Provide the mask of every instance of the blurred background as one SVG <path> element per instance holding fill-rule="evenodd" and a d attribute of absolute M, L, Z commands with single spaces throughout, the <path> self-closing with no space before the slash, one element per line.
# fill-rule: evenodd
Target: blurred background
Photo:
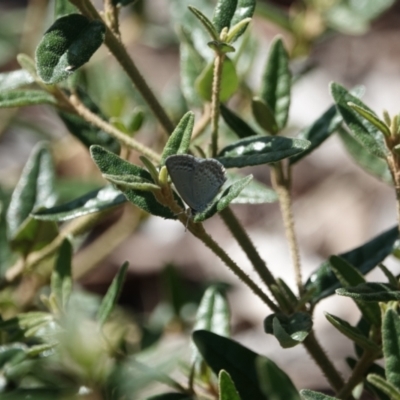
<path fill-rule="evenodd" d="M 112 212 L 88 234 L 76 241 L 73 269 L 77 285 L 90 293 L 103 296 L 120 265 L 126 260 L 131 264 L 119 303 L 136 318 L 146 318 L 162 330 L 163 339 L 158 345 L 173 349 L 188 341 L 183 334 L 194 320 L 198 302 L 206 287 L 213 282 L 227 283 L 231 307 L 234 337 L 250 348 L 269 356 L 290 375 L 297 386 L 318 389 L 325 387 L 324 378 L 312 361 L 296 363 L 306 353 L 300 346 L 287 350 L 281 349 L 275 338 L 263 333 L 263 319 L 270 313 L 264 306 L 216 257 L 177 222 L 144 215 L 132 206 L 125 204 Z M 398 39 L 400 22 L 400 1 L 341 1 L 337 0 L 275 1 L 259 0 L 255 17 L 250 29 L 249 49 L 243 71 L 247 91 L 257 92 L 271 41 L 278 34 L 282 35 L 293 59 L 293 70 L 302 74 L 293 88 L 287 135 L 293 136 L 320 116 L 333 102 L 329 92 L 329 83 L 335 81 L 348 88 L 363 85 L 366 90 L 363 101 L 379 115 L 386 109 L 392 116 L 400 111 L 400 43 Z M 395 196 L 390 186 L 368 174 L 354 162 L 338 136 L 334 135 L 317 150 L 296 165 L 293 178 L 294 215 L 301 252 L 304 280 L 330 255 L 349 251 L 396 224 Z M 105 184 L 85 147 L 72 135 L 55 110 L 47 105 L 21 108 L 0 109 L 0 187 L 5 194 L 11 192 L 35 143 L 42 140 L 51 140 L 57 173 L 58 204 L 62 204 Z M 121 10 L 121 36 L 136 64 L 176 123 L 190 105 L 180 90 L 179 13 L 189 4 L 197 6 L 197 1 L 139 0 Z M 80 74 L 89 94 L 108 118 L 126 123 L 140 113 L 142 120 L 135 138 L 159 151 L 166 139 L 138 94 L 106 48 L 102 46 Z M 19 69 L 15 56 L 22 52 L 34 57 L 34 51 L 43 33 L 53 22 L 51 1 L 33 0 L 28 2 L 0 0 L 0 73 Z M 272 272 L 286 280 L 295 291 L 294 276 L 278 203 L 258 205 L 235 205 L 233 210 L 245 227 Z M 352 352 L 351 345 L 324 320 L 323 311 L 328 311 L 352 323 L 358 321 L 358 312 L 350 299 L 336 297 L 318 303 L 315 319 L 317 337 L 341 369 L 346 370 L 343 358 Z M 215 216 L 204 224 L 212 235 L 240 266 L 253 276 L 250 264 L 219 218 Z M 261 166 L 244 171 L 253 174 L 258 181 L 270 186 L 268 166 Z M 249 107 L 239 95 L 229 101 L 231 108 L 239 108 L 248 113 Z M 29 308 L 33 299 L 22 294 L 13 301 L 22 309 Z M 295 29 L 289 32 L 276 16 L 286 16 Z M 398 274 L 398 263 L 393 259 L 386 264 Z M 131 153 L 130 161 L 139 164 L 138 154 Z M 376 11 L 362 12 L 373 3 Z M 209 131 L 202 136 L 203 143 L 207 143 Z M 197 107 L 196 112 L 200 118 L 201 109 Z"/>

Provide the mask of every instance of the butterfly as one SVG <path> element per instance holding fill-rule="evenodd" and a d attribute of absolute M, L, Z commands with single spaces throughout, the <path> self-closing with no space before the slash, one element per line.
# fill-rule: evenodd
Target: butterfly
<path fill-rule="evenodd" d="M 222 164 L 218 161 L 214 159 L 205 159 L 199 158 L 189 155 L 172 155 L 167 158 L 165 163 L 169 174 L 177 192 L 183 200 L 190 208 L 192 215 L 204 211 L 216 196 L 222 186 L 226 181 L 225 170 Z"/>

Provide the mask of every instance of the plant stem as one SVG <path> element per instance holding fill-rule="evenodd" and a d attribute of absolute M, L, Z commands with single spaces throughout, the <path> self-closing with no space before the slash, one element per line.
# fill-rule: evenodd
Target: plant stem
<path fill-rule="evenodd" d="M 376 358 L 376 353 L 368 351 L 364 351 L 364 352 L 354 368 L 350 377 L 346 384 L 344 385 L 337 395 L 340 399 L 344 399 L 344 400 L 348 399 L 351 395 L 352 391 L 357 384 L 361 382 L 366 371 L 368 370 L 372 363 Z"/>
<path fill-rule="evenodd" d="M 79 251 L 74 257 L 72 275 L 74 280 L 78 280 L 94 268 L 114 250 L 136 230 L 141 220 L 143 213 L 139 208 L 137 208 L 130 203 L 126 203 L 123 207 L 123 211 L 120 217 L 103 233 L 92 242 Z"/>
<path fill-rule="evenodd" d="M 331 362 L 324 351 L 320 344 L 316 339 L 314 331 L 312 330 L 307 337 L 303 342 L 303 344 L 309 353 L 321 370 L 334 390 L 338 393 L 344 385 L 344 381 L 342 377 Z"/>
<path fill-rule="evenodd" d="M 258 286 L 229 256 L 212 238 L 209 234 L 207 234 L 202 224 L 193 222 L 193 220 L 183 213 L 181 208 L 176 201 L 174 197 L 173 192 L 170 186 L 167 184 L 162 186 L 160 191 L 154 193 L 154 195 L 159 202 L 170 208 L 173 213 L 177 215 L 180 221 L 191 233 L 205 244 L 214 254 L 218 256 L 239 279 L 244 283 L 266 304 L 273 310 L 277 310 L 277 307 L 269 297 Z"/>
<path fill-rule="evenodd" d="M 229 207 L 227 207 L 219 213 L 219 214 L 230 231 L 244 251 L 251 262 L 254 268 L 262 280 L 266 285 L 269 289 L 273 285 L 277 285 L 274 277 L 269 270 L 264 260 L 260 256 L 253 243 L 247 233 L 244 229 L 232 211 Z M 273 311 L 279 311 L 278 307 Z"/>
<path fill-rule="evenodd" d="M 197 138 L 204 132 L 208 125 L 210 121 L 211 117 L 211 108 L 209 103 L 205 103 L 203 112 L 201 117 L 197 120 L 192 133 L 192 137 L 191 139 L 192 141 Z"/>
<path fill-rule="evenodd" d="M 86 107 L 76 95 L 72 94 L 69 98 L 69 103 L 73 108 L 76 113 L 89 122 L 108 133 L 115 138 L 124 145 L 139 152 L 140 154 L 144 155 L 155 163 L 159 163 L 161 159 L 159 155 L 146 146 L 140 143 L 115 127 L 105 121 Z"/>
<path fill-rule="evenodd" d="M 194 225 L 198 225 L 193 229 L 189 223 L 189 230 L 199 239 L 224 262 L 233 273 L 255 293 L 271 310 L 277 310 L 278 308 L 275 304 L 254 282 L 229 256 L 212 238 L 211 236 L 207 234 L 201 224 L 197 224 L 191 223 Z"/>
<path fill-rule="evenodd" d="M 399 233 L 400 233 L 400 177 L 399 162 L 397 154 L 396 154 L 392 152 L 387 158 L 386 160 L 388 164 L 389 169 L 391 173 L 395 188 L 396 199 L 397 217 Z"/>
<path fill-rule="evenodd" d="M 120 40 L 119 24 L 118 17 L 119 12 L 118 7 L 114 6 L 113 0 L 104 0 L 104 14 L 106 22 L 108 26 L 115 36 Z"/>
<path fill-rule="evenodd" d="M 220 94 L 223 65 L 225 54 L 216 52 L 214 63 L 213 80 L 212 88 L 211 115 L 212 130 L 211 137 L 211 149 L 212 157 L 216 157 L 218 152 L 218 136 L 219 126 L 220 104 L 220 99 L 219 101 Z"/>
<path fill-rule="evenodd" d="M 132 60 L 123 44 L 119 39 L 106 24 L 106 28 L 105 43 L 111 52 L 127 74 L 153 113 L 156 118 L 167 133 L 171 134 L 175 127 L 152 91 L 149 87 Z M 91 19 L 98 20 L 103 20 L 90 0 L 70 0 L 82 13 L 82 14 Z"/>
<path fill-rule="evenodd" d="M 88 215 L 78 219 L 74 220 L 63 229 L 54 240 L 43 248 L 30 254 L 27 259 L 20 259 L 12 266 L 7 271 L 5 277 L 5 282 L 11 282 L 18 278 L 24 271 L 32 269 L 49 257 L 55 254 L 65 238 L 69 236 L 77 236 L 82 234 L 90 229 L 107 214 L 110 212 L 108 210 L 102 212 Z"/>
<path fill-rule="evenodd" d="M 290 191 L 290 179 L 285 177 L 283 172 L 282 163 L 278 161 L 271 170 L 272 184 L 278 195 L 283 220 L 287 239 L 289 244 L 295 275 L 296 282 L 299 293 L 299 298 L 303 293 L 303 287 L 301 271 L 300 257 L 298 244 L 295 232 L 294 221 L 292 210 L 292 205 Z"/>

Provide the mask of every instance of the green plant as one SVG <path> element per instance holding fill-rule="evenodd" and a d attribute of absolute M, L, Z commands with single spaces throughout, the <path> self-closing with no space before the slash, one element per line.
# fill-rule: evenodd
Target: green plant
<path fill-rule="evenodd" d="M 212 285 L 203 292 L 193 329 L 193 360 L 184 366 L 185 378 L 178 381 L 167 372 L 178 363 L 176 357 L 159 357 L 146 350 L 162 336 L 166 321 L 132 320 L 116 306 L 129 264 L 124 262 L 102 300 L 74 287 L 72 282 L 96 265 L 95 260 L 78 270 L 73 270 L 73 251 L 79 237 L 90 232 L 117 208 L 123 209 L 123 217 L 110 228 L 111 236 L 127 237 L 147 214 L 178 220 L 262 300 L 266 305 L 265 333 L 274 335 L 284 349 L 303 345 L 325 375 L 338 399 L 356 398 L 355 388 L 361 384 L 378 399 L 400 399 L 400 317 L 397 309 L 400 294 L 398 278 L 381 263 L 396 250 L 400 224 L 351 251 L 331 257 L 304 282 L 291 205 L 292 169 L 333 134 L 338 134 L 354 159 L 368 171 L 394 186 L 400 216 L 400 122 L 397 116 L 380 118 L 361 101 L 359 90 L 350 91 L 333 82 L 330 89 L 335 104 L 294 138 L 283 137 L 288 120 L 292 87 L 300 76 L 292 76 L 290 62 L 299 55 L 308 54 L 314 43 L 334 28 L 347 32 L 366 29 L 370 21 L 394 2 L 367 0 L 360 14 L 355 2 L 339 1 L 328 4 L 320 0 L 296 2 L 289 14 L 268 5 L 260 5 L 256 12 L 285 29 L 293 44 L 289 52 L 279 36 L 271 44 L 260 88 L 254 96 L 245 81 L 256 50 L 253 39 L 247 30 L 256 8 L 256 0 L 201 0 L 195 8 L 180 0 L 171 0 L 175 21 L 179 23 L 178 34 L 181 68 L 181 103 L 176 99 L 170 113 L 177 117 L 175 123 L 143 77 L 121 41 L 119 9 L 133 2 L 105 0 L 101 15 L 90 0 L 60 0 L 55 3 L 55 20 L 37 45 L 34 60 L 23 52 L 16 57 L 21 69 L 0 75 L 0 107 L 11 111 L 6 122 L 12 121 L 14 108 L 42 104 L 51 105 L 71 133 L 84 144 L 108 185 L 60 200 L 50 141 L 37 143 L 12 194 L 0 191 L 0 256 L 1 298 L 0 340 L 1 398 L 89 398 L 119 399 L 138 398 L 146 387 L 162 382 L 174 390 L 151 399 L 171 399 L 334 399 L 310 390 L 299 391 L 277 364 L 230 339 L 230 313 L 223 285 Z M 238 172 L 229 172 L 227 184 L 206 209 L 189 217 L 182 201 L 172 189 L 165 162 L 170 155 L 190 153 L 216 159 L 227 169 L 269 164 L 273 190 Z M 283 279 L 274 277 L 229 205 L 235 203 L 257 204 L 279 201 L 291 253 L 298 293 L 294 293 Z M 347 359 L 352 372 L 346 381 L 318 343 L 313 326 L 313 310 L 320 300 L 334 294 L 352 298 L 362 313 L 357 327 L 327 312 L 326 319 L 355 345 L 356 358 Z M 206 230 L 202 222 L 218 214 L 252 264 L 263 285 L 258 285 Z M 103 43 L 126 74 L 112 91 L 113 80 L 104 95 L 94 67 L 86 69 L 86 64 Z M 185 301 L 179 295 L 180 280 L 172 265 L 164 270 L 171 303 L 162 316 L 185 330 L 192 325 L 181 316 Z M 146 123 L 160 126 L 164 136 L 150 148 L 134 136 Z M 387 277 L 387 283 L 367 282 L 364 276 L 378 266 Z M 226 102 L 234 95 L 243 106 L 234 112 Z M 111 118 L 92 100 L 97 97 L 108 97 L 104 103 Z M 141 165 L 127 161 L 132 151 L 140 155 Z M 27 288 L 23 302 L 15 300 L 22 287 Z M 337 17 L 339 11 L 349 17 L 347 24 Z M 108 252 L 113 250 L 106 237 L 103 244 Z M 244 116 L 247 103 L 252 116 Z M 385 368 L 375 363 L 383 357 Z M 139 337 L 131 334 L 134 329 L 140 331 Z M 135 13 L 142 13 L 139 2 Z M 315 26 L 308 24 L 312 15 Z M 202 114 L 196 119 L 194 110 Z M 132 98 L 136 106 L 132 113 Z"/>

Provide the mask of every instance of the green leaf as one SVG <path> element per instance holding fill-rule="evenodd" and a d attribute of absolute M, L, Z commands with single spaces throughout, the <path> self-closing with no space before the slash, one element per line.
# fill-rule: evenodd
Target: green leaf
<path fill-rule="evenodd" d="M 152 178 L 153 182 L 159 182 L 158 177 L 159 173 L 156 167 L 148 158 L 144 156 L 141 156 L 139 157 L 145 167 L 150 174 Z"/>
<path fill-rule="evenodd" d="M 231 24 L 231 21 L 235 13 L 238 1 L 239 0 L 218 0 L 216 5 L 214 11 L 212 22 L 218 33 L 222 33 L 221 32 L 223 28 L 229 28 Z"/>
<path fill-rule="evenodd" d="M 18 230 L 10 241 L 10 245 L 13 250 L 22 253 L 22 255 L 26 256 L 31 252 L 36 251 L 41 249 L 54 240 L 58 234 L 58 229 L 56 224 L 51 221 L 41 221 L 35 220 L 32 216 L 28 216 L 20 226 Z"/>
<path fill-rule="evenodd" d="M 13 239 L 18 233 L 19 229 L 32 212 L 39 207 L 44 206 L 50 207 L 55 203 L 56 199 L 54 192 L 54 168 L 49 145 L 45 142 L 40 142 L 34 147 L 24 168 L 16 187 L 13 192 L 7 214 L 8 236 Z"/>
<path fill-rule="evenodd" d="M 235 66 L 231 59 L 226 56 L 224 59 L 223 63 L 221 81 L 219 96 L 220 101 L 223 102 L 227 101 L 237 90 L 239 85 L 239 79 L 236 70 Z M 209 63 L 203 70 L 196 80 L 195 85 L 197 90 L 200 95 L 204 100 L 211 101 L 212 95 L 213 78 L 214 70 L 214 63 Z"/>
<path fill-rule="evenodd" d="M 225 370 L 221 370 L 219 374 L 219 400 L 241 400 L 241 399 L 232 380 L 230 376 Z"/>
<path fill-rule="evenodd" d="M 339 129 L 338 132 L 341 139 L 346 149 L 355 162 L 368 173 L 373 175 L 382 181 L 388 184 L 393 185 L 393 181 L 387 162 L 381 158 L 374 155 L 369 152 L 355 139 L 344 129 Z"/>
<path fill-rule="evenodd" d="M 164 165 L 166 158 L 172 155 L 179 154 L 186 154 L 188 150 L 193 129 L 194 125 L 194 116 L 193 112 L 189 111 L 182 117 L 179 123 L 172 133 L 167 142 L 164 148 L 161 159 L 161 165 Z"/>
<path fill-rule="evenodd" d="M 294 293 L 283 279 L 279 278 L 276 278 L 276 283 L 279 289 L 279 291 L 285 298 L 289 303 L 291 307 L 295 307 L 299 305 L 299 301 Z"/>
<path fill-rule="evenodd" d="M 368 21 L 359 14 L 355 14 L 348 5 L 348 3 L 341 2 L 334 5 L 326 10 L 325 16 L 328 26 L 332 27 L 335 30 L 343 33 L 346 35 L 359 35 L 363 34 L 367 32 L 369 27 Z"/>
<path fill-rule="evenodd" d="M 371 123 L 373 125 L 386 136 L 390 138 L 391 134 L 389 127 L 381 120 L 376 116 L 376 114 L 365 108 L 351 102 L 348 102 L 348 106 L 352 108 L 354 110 L 361 116 Z"/>
<path fill-rule="evenodd" d="M 194 331 L 192 338 L 194 342 L 202 355 L 204 359 L 217 376 L 222 369 L 228 372 L 233 380 L 242 400 L 248 400 L 263 399 L 264 396 L 259 386 L 259 381 L 257 376 L 256 363 L 258 355 L 252 351 L 232 340 L 204 330 Z"/>
<path fill-rule="evenodd" d="M 356 1 L 355 2 L 349 1 L 335 3 L 332 7 L 328 7 L 325 13 L 324 18 L 330 27 L 343 33 L 349 35 L 359 35 L 367 32 L 370 25 L 370 21 L 392 5 L 395 0 L 383 0 L 379 1 L 371 0 L 367 0 L 362 4 Z"/>
<path fill-rule="evenodd" d="M 305 389 L 300 391 L 301 397 L 305 400 L 339 400 L 339 399 L 320 393 L 311 390 Z"/>
<path fill-rule="evenodd" d="M 57 19 L 63 16 L 70 14 L 77 13 L 77 8 L 73 5 L 71 4 L 69 0 L 55 0 L 55 7 L 54 11 L 55 19 Z"/>
<path fill-rule="evenodd" d="M 204 59 L 199 53 L 193 44 L 192 33 L 182 28 L 179 33 L 180 43 L 180 61 L 181 89 L 184 97 L 189 104 L 195 107 L 201 107 L 202 102 L 195 87 L 195 83 L 198 77 L 203 71 L 206 65 L 206 61 Z"/>
<path fill-rule="evenodd" d="M 273 113 L 279 130 L 281 130 L 285 127 L 287 122 L 290 104 L 291 74 L 289 67 L 289 57 L 284 47 L 282 39 L 279 36 L 271 45 L 268 58 L 263 77 L 260 96 L 265 103 L 269 106 Z"/>
<path fill-rule="evenodd" d="M 218 212 L 222 211 L 224 208 L 228 207 L 230 203 L 232 203 L 234 199 L 238 197 L 242 190 L 249 184 L 252 179 L 252 175 L 248 176 L 238 180 L 228 187 L 222 192 L 221 196 L 216 198 L 207 208 L 205 211 L 196 214 L 193 218 L 194 222 L 201 222 L 211 217 Z"/>
<path fill-rule="evenodd" d="M 382 337 L 383 351 L 385 362 L 386 377 L 388 382 L 395 386 L 400 391 L 400 317 L 396 311 L 392 309 L 388 309 L 385 313 L 382 326 Z M 400 296 L 396 299 L 399 300 Z"/>
<path fill-rule="evenodd" d="M 98 167 L 103 174 L 116 175 L 133 175 L 151 181 L 151 175 L 145 170 L 124 160 L 112 153 L 97 145 L 90 147 L 91 155 Z M 130 202 L 147 212 L 161 217 L 175 219 L 176 217 L 169 209 L 159 203 L 151 192 L 128 189 L 123 189 L 122 191 Z"/>
<path fill-rule="evenodd" d="M 370 374 L 367 376 L 367 380 L 381 391 L 390 397 L 391 400 L 400 400 L 400 391 L 397 387 L 380 376 L 375 374 Z"/>
<path fill-rule="evenodd" d="M 221 104 L 220 107 L 221 115 L 226 123 L 232 130 L 232 131 L 236 133 L 239 138 L 244 138 L 257 135 L 257 132 L 251 127 L 240 117 L 223 104 Z"/>
<path fill-rule="evenodd" d="M 196 317 L 196 321 L 193 330 L 207 330 L 223 336 L 230 336 L 230 313 L 228 301 L 225 296 L 217 285 L 211 285 L 205 292 L 199 305 Z"/>
<path fill-rule="evenodd" d="M 332 256 L 329 260 L 330 265 L 333 271 L 343 287 L 349 287 L 354 286 L 365 283 L 365 278 L 360 272 L 344 259 L 337 256 Z M 379 306 L 376 304 L 370 304 L 358 301 L 356 303 L 362 314 L 371 325 L 380 326 L 381 322 L 381 314 Z"/>
<path fill-rule="evenodd" d="M 391 254 L 394 245 L 399 236 L 397 226 L 386 231 L 364 244 L 348 252 L 338 255 L 345 260 L 365 275 L 383 261 L 387 256 Z M 325 261 L 310 277 L 305 284 L 306 291 L 313 290 L 313 298 L 310 300 L 315 304 L 320 300 L 333 294 L 335 290 L 340 287 L 340 283 L 330 267 L 329 261 Z"/>
<path fill-rule="evenodd" d="M 59 115 L 72 135 L 73 135 L 78 139 L 88 148 L 92 145 L 99 145 L 104 147 L 108 150 L 117 154 L 120 152 L 120 144 L 114 137 L 93 125 L 78 115 L 62 111 L 59 111 Z M 84 105 L 91 111 L 100 117 L 104 120 L 107 120 L 107 118 L 96 104 L 84 90 L 78 88 L 77 93 Z"/>
<path fill-rule="evenodd" d="M 137 107 L 137 108 L 133 110 L 131 114 L 127 123 L 128 132 L 135 133 L 139 131 L 143 125 L 145 121 L 146 115 L 144 111 L 141 107 Z"/>
<path fill-rule="evenodd" d="M 397 285 L 398 281 L 396 277 L 393 274 L 386 266 L 381 263 L 378 267 L 384 274 L 388 280 L 388 284 L 389 283 L 393 285 Z"/>
<path fill-rule="evenodd" d="M 279 130 L 277 122 L 275 118 L 273 110 L 270 107 L 263 99 L 256 97 L 252 101 L 252 112 L 254 117 L 257 122 L 264 130 L 274 136 Z"/>
<path fill-rule="evenodd" d="M 218 41 L 219 39 L 219 35 L 214 25 L 201 11 L 196 8 L 192 6 L 187 7 L 196 17 L 198 19 L 209 34 L 212 39 Z"/>
<path fill-rule="evenodd" d="M 27 106 L 42 104 L 50 104 L 55 105 L 56 101 L 54 97 L 50 94 L 44 91 L 40 90 L 14 90 L 10 91 L 6 91 L 0 92 L 0 108 L 20 107 Z"/>
<path fill-rule="evenodd" d="M 194 49 L 206 60 L 210 61 L 214 57 L 207 44 L 210 40 L 210 36 L 214 40 L 218 39 L 218 34 L 209 19 L 206 17 L 211 24 L 212 28 L 211 29 L 215 31 L 213 35 L 210 34 L 199 21 L 198 19 L 190 9 L 194 2 L 191 0 L 170 0 L 170 8 L 173 26 L 183 27 L 186 32 L 190 32 L 190 35 L 193 40 Z M 202 10 L 201 13 L 205 15 L 212 15 L 214 9 L 215 3 L 207 0 L 196 1 L 196 6 Z"/>
<path fill-rule="evenodd" d="M 252 179 L 241 191 L 238 196 L 233 199 L 231 203 L 234 204 L 262 204 L 275 202 L 278 200 L 278 196 L 276 192 L 272 189 L 259 182 L 254 179 Z M 228 184 L 236 182 L 244 178 L 240 175 L 232 172 L 228 172 L 227 175 L 228 180 Z"/>
<path fill-rule="evenodd" d="M 297 139 L 291 139 L 284 137 L 258 136 L 240 140 L 223 148 L 216 159 L 223 164 L 225 168 L 241 168 L 247 166 L 258 165 L 262 164 L 273 163 L 302 152 L 310 146 L 310 142 L 305 140 Z"/>
<path fill-rule="evenodd" d="M 390 400 L 386 394 L 369 383 L 367 374 L 374 374 L 379 376 L 385 379 L 385 370 L 379 364 L 373 363 L 367 370 L 364 374 L 364 383 L 365 387 L 372 395 L 377 397 L 380 400 Z M 346 362 L 350 367 L 353 371 L 358 361 L 353 358 L 346 357 Z"/>
<path fill-rule="evenodd" d="M 0 93 L 6 91 L 16 89 L 30 84 L 34 82 L 34 79 L 28 71 L 21 69 L 22 70 L 17 70 L 9 72 L 0 73 Z"/>
<path fill-rule="evenodd" d="M 122 190 L 132 189 L 142 191 L 156 191 L 161 189 L 159 186 L 146 179 L 136 176 L 126 175 L 128 176 L 115 175 L 103 174 L 103 177 L 115 185 Z"/>
<path fill-rule="evenodd" d="M 196 320 L 193 329 L 194 331 L 199 330 L 206 330 L 226 337 L 230 337 L 230 312 L 229 305 L 225 296 L 218 287 L 217 285 L 213 285 L 206 290 L 202 298 L 197 311 Z M 197 348 L 194 348 L 192 358 L 197 365 L 199 369 L 201 368 L 200 364 L 202 359 Z"/>
<path fill-rule="evenodd" d="M 336 292 L 339 296 L 340 295 L 353 298 L 357 300 L 366 301 L 380 302 L 384 302 L 395 301 L 400 300 L 400 290 L 393 286 L 389 284 L 381 283 L 369 282 L 367 283 L 361 284 L 354 287 L 342 288 L 337 289 Z"/>
<path fill-rule="evenodd" d="M 103 188 L 95 190 L 83 196 L 64 204 L 46 209 L 42 209 L 32 213 L 32 217 L 36 219 L 61 222 L 59 221 L 65 221 L 96 212 L 118 206 L 126 202 L 127 200 L 124 194 L 119 190 L 118 190 L 111 185 L 108 185 Z"/>
<path fill-rule="evenodd" d="M 247 27 L 247 23 L 232 36 L 232 31 L 234 31 L 236 25 L 241 23 L 244 19 L 252 18 L 255 10 L 256 4 L 256 0 L 238 0 L 237 3 L 236 10 L 231 21 L 230 38 L 229 42 L 232 43 L 238 39 L 245 31 Z"/>
<path fill-rule="evenodd" d="M 117 274 L 114 278 L 101 303 L 97 313 L 97 319 L 99 322 L 100 326 L 104 325 L 116 304 L 122 289 L 125 279 L 126 273 L 130 262 L 125 262 L 119 270 Z"/>
<path fill-rule="evenodd" d="M 0 368 L 3 369 L 5 365 L 9 362 L 10 362 L 15 358 L 23 356 L 27 349 L 27 347 L 24 343 L 15 342 L 13 343 L 5 344 L 0 346 Z"/>
<path fill-rule="evenodd" d="M 349 2 L 342 4 L 352 9 L 353 13 L 363 17 L 368 20 L 372 20 L 391 7 L 395 2 L 395 0 L 382 0 L 378 1 L 370 0 L 366 0 L 363 5 L 357 2 Z"/>
<path fill-rule="evenodd" d="M 338 112 L 335 106 L 331 106 L 330 108 L 309 127 L 301 131 L 297 137 L 301 139 L 305 139 L 311 141 L 311 146 L 307 150 L 300 154 L 290 158 L 290 164 L 292 165 L 303 158 L 309 154 L 317 148 L 332 134 L 336 131 L 342 122 L 342 117 Z"/>
<path fill-rule="evenodd" d="M 271 360 L 265 357 L 259 356 L 256 361 L 259 380 L 262 392 L 266 395 L 262 398 L 271 399 L 300 400 L 299 394 L 296 388 L 287 374 L 281 369 Z"/>
<path fill-rule="evenodd" d="M 220 54 L 224 54 L 231 53 L 236 51 L 235 47 L 225 42 L 223 42 L 219 40 L 220 41 L 212 41 L 208 42 L 208 45 L 211 49 Z"/>
<path fill-rule="evenodd" d="M 7 230 L 6 211 L 8 206 L 9 200 L 8 195 L 6 195 L 0 187 L 0 281 L 1 283 L 7 271 L 9 266 L 13 264 L 15 260 L 15 255 L 13 255 L 10 247 L 7 235 Z"/>
<path fill-rule="evenodd" d="M 354 104 L 366 110 L 371 114 L 374 114 L 361 100 L 353 95 L 343 87 L 335 83 L 331 83 L 331 93 L 336 103 L 336 105 L 344 120 L 357 140 L 362 144 L 367 151 L 376 156 L 384 159 L 388 153 L 385 143 L 383 135 L 377 128 L 358 114 L 353 108 L 349 106 L 349 102 Z"/>
<path fill-rule="evenodd" d="M 65 238 L 60 247 L 54 270 L 53 269 L 51 280 L 51 291 L 55 296 L 57 302 L 61 309 L 65 310 L 67 306 L 72 289 L 72 284 L 71 267 L 73 250 L 70 241 Z"/>
<path fill-rule="evenodd" d="M 104 41 L 105 33 L 105 26 L 101 21 L 97 20 L 91 21 L 83 15 L 77 14 L 69 14 L 69 15 L 59 18 L 45 33 L 36 50 L 36 64 L 39 77 L 46 83 L 53 84 L 65 79 L 81 66 L 87 62 Z"/>
<path fill-rule="evenodd" d="M 43 338 L 47 343 L 49 340 L 49 336 L 55 334 L 59 329 L 54 318 L 50 313 L 44 312 L 28 312 L 19 314 L 15 317 L 4 321 L 0 321 L 0 331 L 7 332 L 10 336 L 10 340 L 24 340 L 31 337 Z"/>
<path fill-rule="evenodd" d="M 289 316 L 285 314 L 272 314 L 265 318 L 264 323 L 264 329 L 266 333 L 274 335 L 277 339 L 283 348 L 288 348 L 293 347 L 301 343 L 307 337 L 311 330 L 313 325 L 311 317 L 308 313 L 302 312 L 297 312 Z"/>
<path fill-rule="evenodd" d="M 329 313 L 325 312 L 325 316 L 330 323 L 344 335 L 356 343 L 356 344 L 364 349 L 373 351 L 378 352 L 380 351 L 380 347 L 374 342 L 367 337 L 357 328 L 352 326 L 346 321 Z"/>
<path fill-rule="evenodd" d="M 40 81 L 36 71 L 36 67 L 35 62 L 31 57 L 26 54 L 22 53 L 21 53 L 17 55 L 17 60 L 20 66 L 27 72 L 28 72 L 34 81 Z"/>

